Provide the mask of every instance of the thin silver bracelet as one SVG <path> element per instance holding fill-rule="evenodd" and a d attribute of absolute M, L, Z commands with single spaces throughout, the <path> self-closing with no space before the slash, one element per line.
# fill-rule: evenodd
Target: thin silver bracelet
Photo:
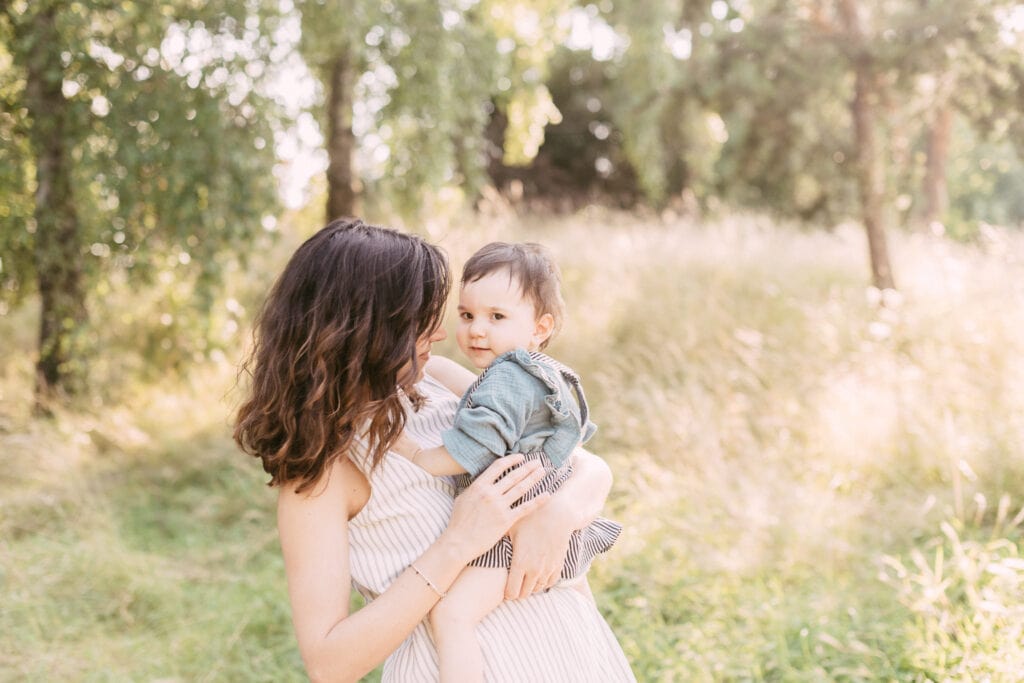
<path fill-rule="evenodd" d="M 414 571 L 439 598 L 443 598 L 446 596 L 446 592 L 439 589 L 415 564 L 410 564 L 410 566 Z"/>

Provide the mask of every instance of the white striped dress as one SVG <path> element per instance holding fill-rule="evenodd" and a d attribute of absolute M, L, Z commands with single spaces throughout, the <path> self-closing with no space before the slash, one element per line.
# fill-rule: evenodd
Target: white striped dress
<path fill-rule="evenodd" d="M 484 653 L 484 679 L 490 683 L 611 683 L 635 681 L 624 654 L 609 627 L 590 600 L 573 588 L 557 587 L 546 593 L 539 593 L 522 600 L 504 602 L 478 625 L 477 632 Z M 442 534 L 450 517 L 455 489 L 451 479 L 433 476 L 402 457 L 389 453 L 373 473 L 361 465 L 370 482 L 372 493 L 364 508 L 349 522 L 351 574 L 354 587 L 370 601 L 380 594 Z M 424 621 L 414 631 L 385 662 L 382 680 L 386 683 L 433 683 L 438 681 L 438 658 Z M 408 416 L 406 433 L 425 448 L 441 445 L 440 433 L 451 427 L 458 398 L 428 375 L 418 387 L 428 399 L 427 405 Z"/>

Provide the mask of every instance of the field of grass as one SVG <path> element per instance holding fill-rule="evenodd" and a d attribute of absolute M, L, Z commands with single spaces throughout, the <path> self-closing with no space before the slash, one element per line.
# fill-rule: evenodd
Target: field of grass
<path fill-rule="evenodd" d="M 854 227 L 811 233 L 743 215 L 691 226 L 593 210 L 569 218 L 477 219 L 429 228 L 456 264 L 489 239 L 538 240 L 553 248 L 562 266 L 570 318 L 550 352 L 581 372 L 599 431 L 590 446 L 610 462 L 617 479 L 606 513 L 626 526 L 621 541 L 590 573 L 598 600 L 642 681 L 1016 681 L 1024 667 L 1024 235 L 989 229 L 975 245 L 927 235 L 893 235 L 892 251 L 900 295 L 869 290 L 863 236 Z M 130 382 L 133 356 L 121 347 L 93 366 L 109 397 L 42 422 L 29 416 L 34 313 L 30 307 L 0 317 L 0 454 L 0 681 L 305 681 L 291 629 L 273 513 L 274 497 L 257 462 L 238 453 L 230 439 L 231 387 L 244 333 L 235 334 L 237 352 L 169 380 Z M 232 292 L 249 310 L 303 233 L 284 226 L 284 238 L 260 270 L 236 274 Z M 451 339 L 441 351 L 457 355 Z"/>

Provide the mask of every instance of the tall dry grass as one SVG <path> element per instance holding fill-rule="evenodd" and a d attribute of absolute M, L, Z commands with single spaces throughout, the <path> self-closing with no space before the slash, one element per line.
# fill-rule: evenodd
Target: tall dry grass
<path fill-rule="evenodd" d="M 930 235 L 893 235 L 899 296 L 866 288 L 866 246 L 858 229 L 806 232 L 754 216 L 733 216 L 698 226 L 590 210 L 572 217 L 476 218 L 428 227 L 457 265 L 488 239 L 539 240 L 551 246 L 562 266 L 570 321 L 549 351 L 581 372 L 600 432 L 590 446 L 611 463 L 617 479 L 607 512 L 625 523 L 623 539 L 591 572 L 600 603 L 643 681 L 1009 680 L 1024 667 L 1020 645 L 1024 580 L 1020 549 L 1021 507 L 1024 497 L 1024 238 L 993 228 L 968 246 Z M 184 379 L 118 387 L 117 400 L 40 423 L 28 415 L 32 311 L 26 308 L 0 323 L 19 350 L 0 365 L 0 448 L 6 459 L 0 475 L 0 604 L 0 676 L 18 680 L 303 680 L 291 633 L 273 521 L 273 498 L 257 465 L 235 451 L 228 437 L 233 375 L 230 360 L 197 367 Z M 247 311 L 305 230 L 297 229 L 266 260 L 275 267 L 236 273 L 228 289 Z M 96 370 L 125 384 L 127 375 L 113 358 Z M 112 293 L 112 303 L 136 300 L 126 291 Z"/>

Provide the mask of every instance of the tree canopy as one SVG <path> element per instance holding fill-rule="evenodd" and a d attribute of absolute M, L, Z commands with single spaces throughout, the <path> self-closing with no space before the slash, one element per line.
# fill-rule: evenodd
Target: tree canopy
<path fill-rule="evenodd" d="M 274 152 L 291 125 L 280 93 L 270 93 L 269 77 L 302 78 L 286 59 L 299 55 L 318 86 L 315 113 L 327 150 L 328 217 L 357 211 L 361 200 L 407 214 L 423 209 L 431 193 L 450 187 L 473 203 L 486 186 L 556 208 L 595 201 L 624 206 L 712 208 L 722 205 L 748 207 L 824 226 L 853 218 L 868 228 L 875 284 L 893 286 L 884 244 L 886 229 L 919 225 L 968 237 L 980 222 L 1024 223 L 1024 10 L 1012 0 L 798 0 L 598 0 L 390 0 L 386 2 L 311 0 L 55 2 L 4 2 L 0 21 L 0 305 L 5 309 L 34 293 L 41 299 L 39 386 L 67 386 L 89 343 L 86 307 L 112 277 L 142 282 L 169 268 L 189 286 L 169 304 L 201 322 L 227 251 L 245 244 L 275 209 Z"/>
<path fill-rule="evenodd" d="M 71 388 L 89 338 L 85 324 L 87 295 L 114 273 L 143 281 L 170 265 L 180 279 L 195 281 L 194 297 L 178 304 L 204 304 L 217 280 L 218 254 L 259 231 L 262 217 L 277 205 L 271 171 L 276 110 L 259 89 L 273 47 L 258 3 L 166 1 L 68 2 L 9 2 L 0 17 L 0 94 L 3 98 L 0 200 L 0 232 L 2 296 L 10 304 L 37 290 L 43 298 L 40 371 L 40 388 Z"/>

